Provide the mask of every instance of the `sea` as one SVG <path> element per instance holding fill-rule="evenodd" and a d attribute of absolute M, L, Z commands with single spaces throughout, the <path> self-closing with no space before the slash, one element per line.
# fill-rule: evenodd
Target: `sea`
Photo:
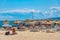
<path fill-rule="evenodd" d="M 4 23 L 4 21 L 0 21 L 0 28 L 4 27 L 2 26 Z M 14 25 L 14 21 L 9 21 L 10 26 L 11 25 Z M 21 22 L 23 22 L 22 20 Z"/>

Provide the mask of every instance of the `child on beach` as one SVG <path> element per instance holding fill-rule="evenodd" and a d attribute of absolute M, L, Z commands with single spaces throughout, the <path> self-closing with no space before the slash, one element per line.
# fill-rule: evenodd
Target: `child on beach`
<path fill-rule="evenodd" d="M 16 29 L 14 28 L 12 28 L 12 34 L 16 34 Z"/>

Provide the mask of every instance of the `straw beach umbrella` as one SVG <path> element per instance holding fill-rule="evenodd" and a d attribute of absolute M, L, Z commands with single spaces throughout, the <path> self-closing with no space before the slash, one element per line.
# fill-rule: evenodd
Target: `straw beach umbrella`
<path fill-rule="evenodd" d="M 20 22 L 20 20 L 17 20 L 13 23 L 15 24 L 19 24 Z"/>
<path fill-rule="evenodd" d="M 55 23 L 55 25 L 59 24 L 59 21 L 56 20 L 54 23 Z"/>
<path fill-rule="evenodd" d="M 16 20 L 15 22 L 14 20 L 14 26 L 16 27 L 20 26 L 20 20 Z"/>
<path fill-rule="evenodd" d="M 51 22 L 50 21 L 46 21 L 46 28 L 49 29 L 51 28 Z"/>
<path fill-rule="evenodd" d="M 4 24 L 8 24 L 10 22 L 8 20 L 4 20 Z"/>

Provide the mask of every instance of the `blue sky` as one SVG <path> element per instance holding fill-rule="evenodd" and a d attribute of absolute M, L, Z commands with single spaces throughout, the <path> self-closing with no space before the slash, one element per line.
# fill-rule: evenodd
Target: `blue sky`
<path fill-rule="evenodd" d="M 60 0 L 0 0 L 0 18 L 1 18 L 1 20 L 4 20 L 5 19 L 5 20 L 8 19 L 10 17 L 10 19 L 9 20 L 11 20 L 11 19 L 20 19 L 20 18 L 18 18 L 18 15 L 20 16 L 23 16 L 21 14 L 18 13 L 26 12 L 26 13 L 23 13 L 25 15 L 24 18 L 23 17 L 21 17 L 21 19 L 28 19 L 28 17 L 26 17 L 27 15 L 26 14 L 28 11 L 34 11 L 34 12 L 37 12 L 37 11 L 41 14 L 35 13 L 34 16 L 36 16 L 39 15 L 39 17 L 37 17 L 39 19 L 39 18 L 45 18 L 42 15 L 49 15 L 49 16 L 54 16 L 55 17 L 54 15 L 50 15 L 51 13 L 49 13 L 48 11 L 51 11 L 51 8 L 54 8 L 58 10 L 60 9 Z M 14 13 L 13 14 L 11 12 L 19 12 L 17 13 L 18 15 L 16 15 L 16 13 L 15 14 Z M 4 14 L 4 11 L 6 14 Z M 43 13 L 45 12 L 46 14 Z M 30 14 L 27 14 L 30 15 Z M 6 15 L 6 18 L 5 18 Z M 21 11 L 23 11 L 21 12 Z M 2 14 L 1 14 L 2 13 Z M 47 14 L 48 13 L 48 14 Z M 56 14 L 55 14 L 56 15 Z M 16 16 L 17 16 L 17 17 Z M 47 16 L 46 16 L 47 17 Z M 8 18 L 7 17 L 8 17 Z M 14 18 L 13 18 L 14 17 Z M 31 19 L 31 18 L 30 19 Z"/>
<path fill-rule="evenodd" d="M 27 8 L 32 9 L 36 9 L 47 10 L 49 7 L 54 6 L 60 6 L 60 0 L 0 0 L 0 10 L 6 10 L 19 9 Z"/>

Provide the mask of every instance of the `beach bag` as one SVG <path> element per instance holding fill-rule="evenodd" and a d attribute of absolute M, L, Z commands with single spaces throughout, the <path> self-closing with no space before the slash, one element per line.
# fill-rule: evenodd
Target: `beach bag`
<path fill-rule="evenodd" d="M 9 32 L 5 32 L 5 35 L 9 35 L 11 33 Z"/>

